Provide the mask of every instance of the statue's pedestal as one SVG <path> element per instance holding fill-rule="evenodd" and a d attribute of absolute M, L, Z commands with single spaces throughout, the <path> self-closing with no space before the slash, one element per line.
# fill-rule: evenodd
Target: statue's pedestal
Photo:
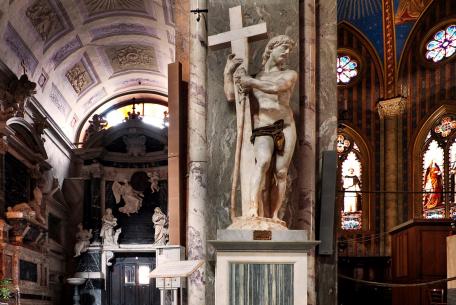
<path fill-rule="evenodd" d="M 209 241 L 217 251 L 216 260 L 215 304 L 220 305 L 278 304 L 283 305 L 307 305 L 307 253 L 320 242 L 307 240 L 307 232 L 302 230 L 273 231 L 237 230 L 217 230 L 217 240 Z"/>

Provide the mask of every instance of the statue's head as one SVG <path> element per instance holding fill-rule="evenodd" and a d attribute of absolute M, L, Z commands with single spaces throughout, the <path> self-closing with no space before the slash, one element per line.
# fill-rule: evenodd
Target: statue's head
<path fill-rule="evenodd" d="M 156 207 L 154 210 L 155 213 L 162 213 L 161 209 L 159 208 L 161 207 Z"/>
<path fill-rule="evenodd" d="M 80 231 L 84 230 L 83 229 L 83 224 L 81 223 L 80 222 L 77 226 Z"/>
<path fill-rule="evenodd" d="M 105 214 L 111 215 L 112 213 L 112 209 L 111 208 L 107 208 L 105 212 L 107 213 Z"/>
<path fill-rule="evenodd" d="M 292 40 L 289 36 L 285 35 L 281 35 L 273 37 L 266 46 L 265 50 L 262 57 L 262 65 L 265 65 L 266 63 L 269 59 L 273 50 L 281 46 L 287 46 L 288 52 L 287 54 L 294 48 L 296 44 L 294 40 Z"/>

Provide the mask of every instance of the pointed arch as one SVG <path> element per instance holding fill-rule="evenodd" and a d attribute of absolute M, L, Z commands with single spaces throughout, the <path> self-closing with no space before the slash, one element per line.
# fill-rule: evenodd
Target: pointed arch
<path fill-rule="evenodd" d="M 454 100 L 451 105 L 447 103 L 440 106 L 429 115 L 421 121 L 411 143 L 410 160 L 412 160 L 411 168 L 410 185 L 412 185 L 414 193 L 412 197 L 412 209 L 409 216 L 411 218 L 419 218 L 423 217 L 427 193 L 420 192 L 437 192 L 437 190 L 428 190 L 425 185 L 426 183 L 426 178 L 424 174 L 425 160 L 428 164 L 429 159 L 426 154 L 431 144 L 436 144 L 442 155 L 442 160 L 435 160 L 442 172 L 441 177 L 443 185 L 442 192 L 447 191 L 441 195 L 445 211 L 445 218 L 449 217 L 450 209 L 450 202 L 456 204 L 455 200 L 448 197 L 450 189 L 449 181 L 450 175 L 450 153 L 451 145 L 456 143 L 456 121 L 448 134 L 442 135 L 441 131 L 435 128 L 441 125 L 442 119 L 447 117 L 456 119 L 456 107 Z"/>
<path fill-rule="evenodd" d="M 338 33 L 345 31 L 349 32 L 355 36 L 362 44 L 367 50 L 374 64 L 377 76 L 379 80 L 380 91 L 383 95 L 384 74 L 383 71 L 380 57 L 377 51 L 370 40 L 359 30 L 355 26 L 350 23 L 346 21 L 342 21 L 338 23 Z M 349 48 L 344 45 L 340 40 L 338 43 L 338 48 Z M 367 62 L 366 58 L 362 58 L 364 62 Z"/>
<path fill-rule="evenodd" d="M 360 181 L 360 197 L 361 204 L 357 207 L 360 208 L 361 226 L 357 231 L 369 232 L 375 230 L 373 221 L 374 217 L 374 209 L 371 208 L 373 200 L 372 193 L 370 192 L 375 184 L 374 167 L 374 160 L 373 149 L 369 143 L 359 130 L 347 124 L 341 123 L 338 129 L 338 186 L 339 194 L 337 202 L 337 214 L 339 217 L 339 232 L 350 231 L 342 229 L 344 216 L 348 214 L 344 205 L 345 198 L 346 194 L 344 186 L 344 178 L 347 174 L 347 168 L 344 164 L 350 157 L 358 159 L 354 162 L 359 162 L 359 169 L 355 169 L 354 173 Z M 343 152 L 339 144 L 342 136 L 345 143 L 344 144 Z M 352 213 L 356 217 L 360 217 Z"/>

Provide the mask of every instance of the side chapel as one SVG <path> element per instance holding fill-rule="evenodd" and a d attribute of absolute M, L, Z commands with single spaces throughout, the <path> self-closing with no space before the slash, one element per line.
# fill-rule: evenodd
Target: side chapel
<path fill-rule="evenodd" d="M 0 0 L 0 250 L 0 304 L 21 305 L 309 305 L 414 305 L 455 304 L 456 197 L 456 2 L 448 0 L 217 0 Z"/>

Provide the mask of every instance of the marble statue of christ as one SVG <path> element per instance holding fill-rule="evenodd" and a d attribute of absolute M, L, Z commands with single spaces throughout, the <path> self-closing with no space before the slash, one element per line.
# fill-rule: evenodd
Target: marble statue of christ
<path fill-rule="evenodd" d="M 288 170 L 294 150 L 296 141 L 296 129 L 292 110 L 289 104 L 297 78 L 297 73 L 286 68 L 286 64 L 289 54 L 295 43 L 289 36 L 281 35 L 273 38 L 269 41 L 263 55 L 263 69 L 255 78 L 248 76 L 242 63 L 242 59 L 231 56 L 228 59 L 225 70 L 225 80 L 233 80 L 241 92 L 251 91 L 258 102 L 258 110 L 253 117 L 253 129 L 250 139 L 254 147 L 254 165 L 252 169 L 250 183 L 250 206 L 248 214 L 242 216 L 254 217 L 263 216 L 264 210 L 269 209 L 274 220 L 279 220 L 279 212 L 284 202 L 287 183 Z M 264 207 L 263 194 L 269 184 L 270 202 L 270 207 Z M 229 93 L 234 87 L 232 83 L 225 81 L 225 93 Z M 266 184 L 270 168 L 275 181 Z"/>

